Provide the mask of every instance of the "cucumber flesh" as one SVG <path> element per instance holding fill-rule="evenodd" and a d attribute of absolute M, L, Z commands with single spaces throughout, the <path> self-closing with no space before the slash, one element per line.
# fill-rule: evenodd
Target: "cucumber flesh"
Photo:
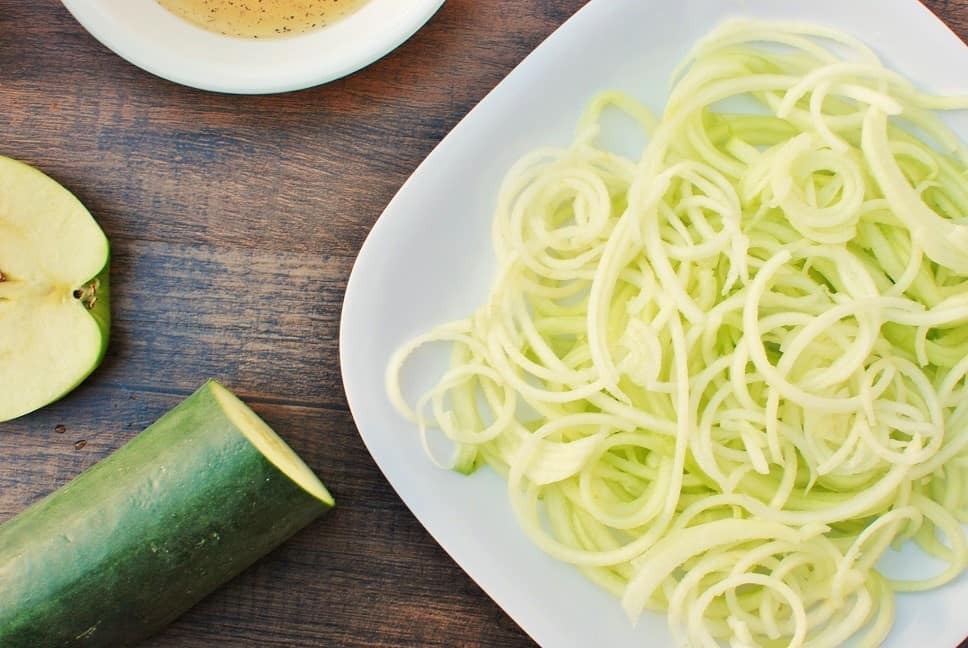
<path fill-rule="evenodd" d="M 252 410 L 221 384 L 213 381 L 210 385 L 214 396 L 225 413 L 247 439 L 270 461 L 279 469 L 310 494 L 331 507 L 334 503 L 332 496 L 318 478 L 296 453 L 262 420 Z"/>

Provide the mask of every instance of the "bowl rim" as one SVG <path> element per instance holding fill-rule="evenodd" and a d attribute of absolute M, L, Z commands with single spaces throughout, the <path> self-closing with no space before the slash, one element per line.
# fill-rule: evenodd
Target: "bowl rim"
<path fill-rule="evenodd" d="M 324 84 L 348 75 L 382 58 L 405 42 L 437 12 L 446 0 L 409 0 L 399 5 L 397 16 L 377 30 L 369 30 L 367 21 L 354 19 L 372 4 L 379 5 L 387 0 L 369 0 L 356 12 L 329 27 L 286 38 L 261 40 L 232 37 L 210 32 L 168 12 L 153 0 L 60 0 L 66 9 L 97 41 L 128 62 L 154 75 L 178 84 L 203 90 L 231 94 L 269 94 L 293 91 Z M 328 55 L 315 58 L 304 58 L 287 70 L 251 64 L 267 53 L 278 55 L 288 50 L 304 50 L 318 43 L 321 49 L 330 48 Z M 129 24 L 122 14 L 140 8 L 157 15 L 150 28 L 174 30 L 177 35 L 163 44 L 153 35 L 145 33 L 147 24 L 144 20 L 137 30 L 125 30 Z M 189 65 L 180 55 L 181 45 L 195 40 L 203 51 L 215 53 L 224 49 L 230 58 L 244 52 L 244 57 L 230 62 L 196 57 Z M 330 33 L 338 34 L 340 49 L 333 51 Z"/>

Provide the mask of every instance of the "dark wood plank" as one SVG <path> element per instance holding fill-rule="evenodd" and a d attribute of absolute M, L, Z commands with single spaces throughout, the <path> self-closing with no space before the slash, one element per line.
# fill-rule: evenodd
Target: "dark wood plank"
<path fill-rule="evenodd" d="M 159 389 L 186 394 L 196 387 L 200 373 L 245 383 L 239 395 L 267 401 L 345 409 L 338 364 L 338 322 L 344 283 L 353 261 L 347 257 L 204 245 L 134 241 L 117 246 L 113 265 L 116 334 L 111 356 L 101 371 L 100 382 L 121 386 Z"/>
<path fill-rule="evenodd" d="M 921 0 L 925 6 L 926 6 L 949 26 L 949 28 L 965 42 L 968 43 L 968 0 Z"/>
<path fill-rule="evenodd" d="M 367 454 L 347 412 L 339 377 L 336 341 L 341 300 L 354 255 L 385 204 L 418 163 L 459 119 L 534 47 L 583 4 L 583 0 L 450 0 L 432 22 L 401 48 L 369 68 L 335 83 L 296 93 L 266 97 L 223 96 L 187 89 L 150 76 L 120 59 L 92 39 L 59 4 L 0 0 L 0 152 L 35 163 L 74 190 L 102 222 L 114 245 L 115 330 L 110 355 L 93 378 L 63 401 L 18 421 L 0 425 L 0 523 L 122 445 L 210 376 L 218 377 L 249 401 L 333 488 L 339 507 L 203 602 L 147 644 L 156 648 L 199 646 L 530 646 L 534 645 L 440 549 L 403 506 Z M 967 0 L 924 0 L 964 39 L 968 36 Z"/>

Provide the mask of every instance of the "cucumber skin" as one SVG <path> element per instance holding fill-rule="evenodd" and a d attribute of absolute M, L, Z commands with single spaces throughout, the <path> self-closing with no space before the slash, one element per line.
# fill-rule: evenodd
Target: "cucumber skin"
<path fill-rule="evenodd" d="M 236 428 L 226 416 L 207 384 L 115 453 L 0 527 L 0 646 L 34 648 L 53 646 L 128 646 L 150 636 L 331 507 L 310 495 L 269 462 Z"/>

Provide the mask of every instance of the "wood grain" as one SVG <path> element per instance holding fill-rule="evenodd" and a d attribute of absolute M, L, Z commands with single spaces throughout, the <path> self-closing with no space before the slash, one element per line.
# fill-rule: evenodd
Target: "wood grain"
<path fill-rule="evenodd" d="M 523 646 L 535 645 L 443 552 L 402 505 L 363 447 L 346 407 L 339 376 L 336 335 L 342 295 L 356 251 L 392 194 L 447 131 L 531 50 L 584 3 L 580 0 L 452 0 L 409 42 L 371 67 L 338 82 L 296 93 L 264 97 L 221 96 L 178 86 L 133 68 L 92 39 L 58 3 L 0 0 L 0 152 L 36 164 L 79 195 L 112 239 L 115 328 L 109 356 L 93 378 L 63 401 L 25 418 L 0 425 L 0 523 L 123 444 L 212 375 L 233 388 L 294 446 L 333 489 L 339 507 L 202 603 L 146 645 L 156 648 L 191 646 Z M 968 34 L 968 1 L 926 1 L 964 40 Z"/>

